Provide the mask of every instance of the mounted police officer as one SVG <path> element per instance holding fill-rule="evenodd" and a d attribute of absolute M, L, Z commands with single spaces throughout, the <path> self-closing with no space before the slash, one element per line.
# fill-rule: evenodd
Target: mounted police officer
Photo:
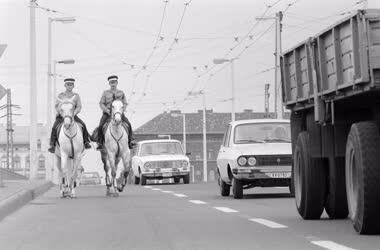
<path fill-rule="evenodd" d="M 55 153 L 55 144 L 58 138 L 57 129 L 59 125 L 63 122 L 63 117 L 59 113 L 59 106 L 61 102 L 69 99 L 73 98 L 74 106 L 74 120 L 79 123 L 80 123 L 83 131 L 84 147 L 87 149 L 91 148 L 89 137 L 89 134 L 86 127 L 85 123 L 77 116 L 80 112 L 82 107 L 80 96 L 72 91 L 74 86 L 75 79 L 71 78 L 64 79 L 66 91 L 59 94 L 55 104 L 55 108 L 57 112 L 56 119 L 54 124 L 52 128 L 50 139 L 50 148 L 47 150 L 51 153 Z"/>
<path fill-rule="evenodd" d="M 103 114 L 100 121 L 99 126 L 97 130 L 98 134 L 97 140 L 98 144 L 97 150 L 101 150 L 103 147 L 104 138 L 103 129 L 104 124 L 110 119 L 111 113 L 111 105 L 114 100 L 121 100 L 124 105 L 124 111 L 127 105 L 127 101 L 124 92 L 121 90 L 117 89 L 118 81 L 118 76 L 112 75 L 107 78 L 110 86 L 110 89 L 103 92 L 99 105 L 103 112 Z M 132 134 L 132 128 L 130 123 L 126 116 L 122 113 L 122 121 L 128 125 L 128 131 L 129 147 L 132 148 L 133 146 L 132 139 L 133 141 Z"/>

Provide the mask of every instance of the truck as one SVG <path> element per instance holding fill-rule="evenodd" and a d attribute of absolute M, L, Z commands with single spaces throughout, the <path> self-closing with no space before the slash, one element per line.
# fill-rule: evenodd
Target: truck
<path fill-rule="evenodd" d="M 292 154 L 293 159 L 292 170 L 292 182 L 297 210 L 301 217 L 306 220 L 319 219 L 325 210 L 330 219 L 343 219 L 349 217 L 355 230 L 360 234 L 380 234 L 380 9 L 358 10 L 314 36 L 283 52 L 280 60 L 282 96 L 283 103 L 290 111 Z"/>

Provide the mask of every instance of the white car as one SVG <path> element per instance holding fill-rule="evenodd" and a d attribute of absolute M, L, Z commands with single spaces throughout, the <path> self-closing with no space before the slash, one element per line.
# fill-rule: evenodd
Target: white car
<path fill-rule="evenodd" d="M 132 160 L 132 164 L 134 183 L 137 184 L 146 185 L 147 180 L 156 179 L 163 180 L 161 179 L 173 178 L 175 183 L 179 183 L 181 178 L 186 185 L 190 182 L 190 169 L 189 158 L 184 153 L 180 141 L 176 140 L 147 140 L 138 142 Z"/>
<path fill-rule="evenodd" d="M 230 123 L 226 131 L 217 159 L 217 170 L 219 175 L 218 182 L 222 196 L 230 196 L 230 187 L 232 186 L 233 197 L 240 200 L 243 196 L 243 189 L 259 186 L 263 187 L 278 186 L 291 186 L 292 151 L 291 146 L 290 122 L 288 120 L 270 119 L 266 119 L 260 120 L 257 119 L 253 120 L 243 120 Z"/>

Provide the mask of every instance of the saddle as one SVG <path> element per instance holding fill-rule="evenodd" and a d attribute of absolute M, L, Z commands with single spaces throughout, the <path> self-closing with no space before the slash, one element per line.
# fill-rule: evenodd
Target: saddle
<path fill-rule="evenodd" d="M 57 145 L 59 145 L 59 140 L 58 140 L 60 132 L 63 126 L 64 122 L 63 121 L 59 123 L 56 130 L 57 132 L 57 137 L 56 135 L 57 140 L 56 141 Z M 78 125 L 81 130 L 83 131 L 83 125 L 82 127 L 81 123 L 77 122 Z"/>
<path fill-rule="evenodd" d="M 100 127 L 97 127 L 93 132 L 91 136 L 91 140 L 96 142 L 97 140 L 98 142 L 99 136 L 99 129 L 101 129 L 101 130 L 103 134 L 104 135 L 108 126 L 110 122 L 110 120 L 107 120 L 104 125 L 100 128 Z M 122 125 L 128 134 L 129 128 L 129 127 L 127 123 L 123 122 L 122 121 Z"/>

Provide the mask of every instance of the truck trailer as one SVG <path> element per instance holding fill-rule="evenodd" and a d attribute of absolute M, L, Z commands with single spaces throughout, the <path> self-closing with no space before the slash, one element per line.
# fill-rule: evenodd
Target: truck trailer
<path fill-rule="evenodd" d="M 339 219 L 350 218 L 356 231 L 361 234 L 380 234 L 380 9 L 359 10 L 343 19 L 314 36 L 286 51 L 281 56 L 281 75 L 283 104 L 291 111 L 291 131 L 293 163 L 292 170 L 292 181 L 297 209 L 302 218 L 306 220 L 320 219 L 324 209 L 331 219 Z"/>

